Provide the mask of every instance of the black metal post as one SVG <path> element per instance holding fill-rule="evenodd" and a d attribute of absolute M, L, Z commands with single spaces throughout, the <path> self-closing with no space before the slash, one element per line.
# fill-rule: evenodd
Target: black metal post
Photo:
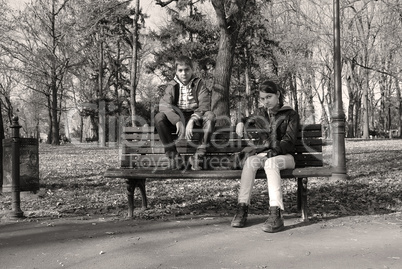
<path fill-rule="evenodd" d="M 21 127 L 18 121 L 18 116 L 14 116 L 12 120 L 12 124 L 10 127 L 12 130 L 12 184 L 11 188 L 12 192 L 12 211 L 10 214 L 10 218 L 23 218 L 23 212 L 20 207 L 20 139 L 19 130 Z"/>
<path fill-rule="evenodd" d="M 333 153 L 332 160 L 333 164 L 332 179 L 343 179 L 347 178 L 346 164 L 345 149 L 345 115 L 343 110 L 342 97 L 341 65 L 341 58 L 340 35 L 340 7 L 339 0 L 334 0 L 333 4 L 333 8 L 334 48 L 334 76 L 335 98 L 335 105 L 332 116 L 333 144 Z"/>

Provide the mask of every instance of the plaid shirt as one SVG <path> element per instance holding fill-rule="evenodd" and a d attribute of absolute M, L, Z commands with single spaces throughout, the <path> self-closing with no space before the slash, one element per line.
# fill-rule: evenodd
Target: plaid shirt
<path fill-rule="evenodd" d="M 183 85 L 181 81 L 176 77 L 175 76 L 175 81 L 179 84 L 180 88 L 179 92 L 178 105 L 179 108 L 184 111 L 193 111 L 198 105 L 193 95 L 193 93 L 191 87 L 192 83 L 194 79 L 191 80 L 187 85 Z"/>

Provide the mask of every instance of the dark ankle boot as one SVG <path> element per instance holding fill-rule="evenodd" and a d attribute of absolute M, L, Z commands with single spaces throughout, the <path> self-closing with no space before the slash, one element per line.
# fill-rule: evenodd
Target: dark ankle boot
<path fill-rule="evenodd" d="M 248 205 L 245 203 L 239 203 L 238 205 L 236 214 L 233 219 L 230 226 L 238 228 L 244 227 L 247 219 L 248 213 Z"/>
<path fill-rule="evenodd" d="M 195 154 L 189 158 L 189 162 L 192 170 L 202 170 L 202 165 L 204 156 L 200 154 L 197 153 Z"/>
<path fill-rule="evenodd" d="M 269 211 L 269 215 L 262 228 L 262 229 L 264 232 L 273 233 L 280 231 L 284 229 L 284 223 L 280 208 L 276 206 L 272 207 L 270 207 Z"/>

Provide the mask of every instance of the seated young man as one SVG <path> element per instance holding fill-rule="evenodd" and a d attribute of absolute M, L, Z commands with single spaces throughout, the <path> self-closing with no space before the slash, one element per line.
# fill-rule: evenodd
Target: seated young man
<path fill-rule="evenodd" d="M 159 113 L 155 115 L 155 126 L 165 149 L 165 153 L 169 159 L 169 169 L 182 169 L 185 167 L 182 159 L 178 153 L 172 135 L 172 131 L 176 133 L 179 138 L 184 138 L 191 140 L 194 134 L 194 127 L 202 128 L 203 132 L 201 142 L 197 147 L 196 153 L 189 159 L 193 170 L 200 170 L 202 167 L 201 162 L 206 152 L 215 124 L 215 116 L 211 109 L 211 96 L 209 91 L 202 80 L 194 75 L 193 64 L 191 59 L 186 56 L 179 56 L 175 62 L 175 77 L 168 85 L 162 98 L 159 105 Z"/>

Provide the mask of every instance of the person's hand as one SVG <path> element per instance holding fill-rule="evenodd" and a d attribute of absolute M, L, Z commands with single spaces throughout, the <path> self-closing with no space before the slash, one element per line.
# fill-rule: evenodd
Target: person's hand
<path fill-rule="evenodd" d="M 240 137 L 242 138 L 244 134 L 244 123 L 240 122 L 236 125 L 236 134 Z"/>
<path fill-rule="evenodd" d="M 180 121 L 176 123 L 176 134 L 177 134 L 179 139 L 182 139 L 184 137 L 185 133 L 185 127 L 183 123 L 183 122 Z"/>
<path fill-rule="evenodd" d="M 187 124 L 186 128 L 185 137 L 187 140 L 191 140 L 192 136 L 193 138 L 193 132 L 194 122 L 191 118 Z"/>
<path fill-rule="evenodd" d="M 272 149 L 269 149 L 267 152 L 267 153 L 266 157 L 269 158 L 270 158 L 274 157 L 278 155 L 276 151 Z"/>
<path fill-rule="evenodd" d="M 244 148 L 243 148 L 241 152 L 245 153 L 246 154 L 252 156 L 250 155 L 254 155 L 256 154 L 256 150 L 257 148 L 253 146 L 248 146 Z"/>

